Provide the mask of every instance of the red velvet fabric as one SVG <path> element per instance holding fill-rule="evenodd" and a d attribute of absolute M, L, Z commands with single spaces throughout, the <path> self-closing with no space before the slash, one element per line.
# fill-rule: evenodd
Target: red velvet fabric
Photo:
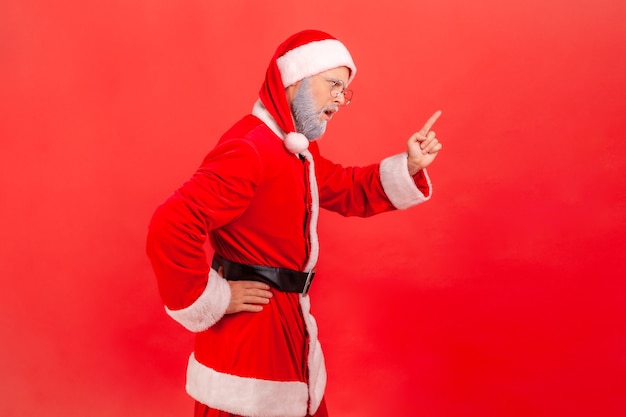
<path fill-rule="evenodd" d="M 205 242 L 209 238 L 213 249 L 231 261 L 301 270 L 306 263 L 308 239 L 305 219 L 307 211 L 307 185 L 305 167 L 301 160 L 284 149 L 282 142 L 257 117 L 247 116 L 226 133 L 214 150 L 209 153 L 196 173 L 156 210 L 150 225 L 147 243 L 147 252 L 152 261 L 164 303 L 171 309 L 188 308 L 205 289 L 209 267 L 205 250 Z M 343 167 L 321 157 L 317 145 L 312 142 L 310 150 L 314 158 L 320 194 L 320 206 L 347 216 L 367 216 L 394 209 L 385 194 L 380 183 L 378 165 L 363 167 Z M 415 178 L 420 189 L 427 191 L 425 179 L 419 176 Z"/>

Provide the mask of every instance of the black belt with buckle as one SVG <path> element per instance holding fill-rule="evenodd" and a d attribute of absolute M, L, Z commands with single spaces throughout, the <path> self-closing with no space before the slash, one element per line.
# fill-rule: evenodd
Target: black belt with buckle
<path fill-rule="evenodd" d="M 230 261 L 225 259 L 218 254 L 214 254 L 212 264 L 212 268 L 217 271 L 219 267 L 223 267 L 223 274 L 225 279 L 234 281 L 249 280 L 263 282 L 281 291 L 299 293 L 306 295 L 308 292 L 315 273 L 314 271 L 306 272 L 297 271 L 283 268 L 242 264 Z"/>

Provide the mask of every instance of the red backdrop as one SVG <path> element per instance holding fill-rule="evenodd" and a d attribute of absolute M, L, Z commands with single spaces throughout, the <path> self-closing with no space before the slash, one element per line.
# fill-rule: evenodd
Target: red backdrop
<path fill-rule="evenodd" d="M 346 164 L 366 164 L 403 150 L 405 139 L 439 107 L 444 113 L 435 128 L 445 148 L 430 170 L 434 185 L 433 199 L 421 207 L 364 220 L 321 214 L 322 255 L 312 297 L 330 372 L 327 396 L 332 416 L 417 415 L 427 417 L 480 416 L 626 416 L 626 285 L 624 281 L 625 220 L 626 2 L 614 0 L 530 0 L 515 3 L 490 0 L 294 2 L 290 1 L 63 1 L 1 0 L 0 5 L 0 187 L 0 416 L 190 416 L 193 402 L 184 393 L 184 367 L 194 338 L 165 315 L 144 250 L 146 227 L 154 207 L 191 174 L 223 130 L 252 107 L 268 61 L 279 41 L 304 27 L 324 29 L 345 41 L 359 67 L 353 104 L 334 119 L 320 147 L 329 156 Z"/>

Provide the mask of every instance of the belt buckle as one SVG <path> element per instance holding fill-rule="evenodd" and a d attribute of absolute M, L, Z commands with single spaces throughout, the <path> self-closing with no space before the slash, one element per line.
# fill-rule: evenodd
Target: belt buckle
<path fill-rule="evenodd" d="M 313 277 L 315 273 L 314 270 L 310 270 L 307 275 L 307 276 L 302 292 L 303 295 L 307 295 L 311 285 Z"/>

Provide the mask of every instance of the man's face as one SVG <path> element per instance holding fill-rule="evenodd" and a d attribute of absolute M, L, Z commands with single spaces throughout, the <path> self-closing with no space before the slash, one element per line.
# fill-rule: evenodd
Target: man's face
<path fill-rule="evenodd" d="M 346 87 L 349 76 L 349 71 L 347 67 L 339 67 L 318 74 L 311 77 L 311 93 L 313 96 L 320 109 L 326 106 L 334 106 L 336 107 L 345 104 L 345 100 L 343 94 L 339 94 L 336 98 L 331 95 L 331 90 L 337 83 Z M 331 113 L 327 118 L 326 121 L 333 117 Z"/>
<path fill-rule="evenodd" d="M 287 98 L 291 108 L 297 131 L 303 134 L 310 140 L 316 139 L 324 133 L 327 123 L 345 102 L 344 94 L 337 94 L 347 82 L 349 75 L 349 70 L 345 67 L 339 67 L 315 75 L 286 88 Z M 335 92 L 335 97 L 331 92 Z"/>

